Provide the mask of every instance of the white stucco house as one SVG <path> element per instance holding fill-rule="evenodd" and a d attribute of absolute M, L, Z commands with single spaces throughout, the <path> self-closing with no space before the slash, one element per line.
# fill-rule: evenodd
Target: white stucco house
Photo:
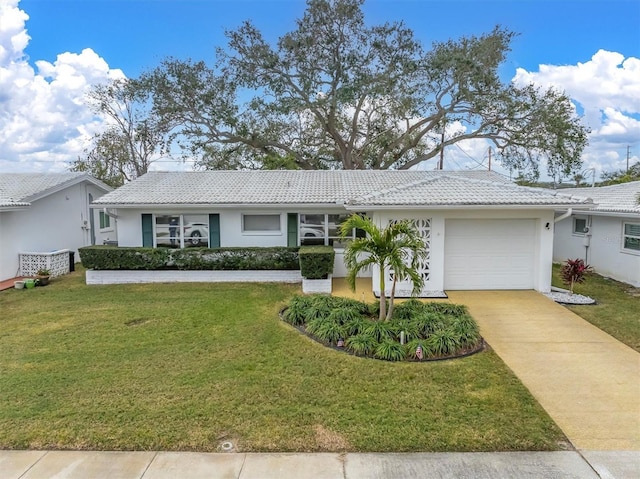
<path fill-rule="evenodd" d="M 419 268 L 425 280 L 424 297 L 450 290 L 481 289 L 533 289 L 544 292 L 550 291 L 553 242 L 554 211 L 560 208 L 587 209 L 593 205 L 590 201 L 550 191 L 517 186 L 500 175 L 488 172 L 406 171 L 340 171 L 241 171 L 151 172 L 94 201 L 92 205 L 117 219 L 118 246 L 179 247 L 202 246 L 218 247 L 245 246 L 295 246 L 309 244 L 329 244 L 337 250 L 334 277 L 346 276 L 346 270 L 342 260 L 344 244 L 339 239 L 338 230 L 340 223 L 352 213 L 367 214 L 380 226 L 399 219 L 411 219 L 418 228 L 428 248 L 428 259 Z M 372 271 L 372 288 L 377 295 L 379 271 Z M 398 285 L 398 291 L 409 289 L 408 285 Z"/>
<path fill-rule="evenodd" d="M 601 275 L 640 287 L 640 205 L 637 200 L 640 193 L 640 180 L 611 186 L 562 189 L 560 193 L 592 198 L 596 206 L 588 211 L 571 210 L 569 218 L 557 224 L 554 241 L 554 262 L 562 262 L 568 259 L 580 258 L 590 265 Z"/>
<path fill-rule="evenodd" d="M 32 275 L 40 267 L 51 268 L 52 257 L 68 270 L 70 251 L 77 253 L 78 248 L 93 244 L 100 244 L 110 238 L 116 239 L 115 223 L 98 211 L 90 210 L 90 203 L 113 189 L 107 185 L 85 173 L 0 173 L 0 281 L 23 275 Z M 25 253 L 38 253 L 30 256 L 29 265 L 25 266 L 23 255 L 23 267 L 20 266 L 20 256 Z"/>

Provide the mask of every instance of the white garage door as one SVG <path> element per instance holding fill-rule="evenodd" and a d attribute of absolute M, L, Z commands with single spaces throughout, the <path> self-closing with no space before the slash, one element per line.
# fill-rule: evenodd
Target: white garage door
<path fill-rule="evenodd" d="M 445 220 L 445 263 L 444 284 L 445 290 L 496 289 L 534 289 L 535 229 L 535 220 Z"/>

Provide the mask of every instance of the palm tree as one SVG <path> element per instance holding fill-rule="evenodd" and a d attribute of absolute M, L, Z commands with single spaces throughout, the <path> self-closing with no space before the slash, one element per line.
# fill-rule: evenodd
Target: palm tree
<path fill-rule="evenodd" d="M 423 288 L 424 280 L 417 270 L 418 263 L 427 255 L 425 244 L 417 230 L 408 219 L 390 223 L 386 228 L 381 229 L 369 218 L 354 214 L 341 224 L 341 235 L 343 239 L 348 239 L 351 235 L 354 228 L 366 232 L 366 237 L 354 239 L 348 243 L 345 249 L 344 259 L 348 272 L 346 279 L 352 290 L 355 290 L 356 277 L 359 272 L 370 265 L 377 265 L 380 271 L 380 320 L 388 320 L 392 317 L 396 283 L 409 278 L 413 286 L 413 293 L 416 294 Z M 393 270 L 393 280 L 388 313 L 386 307 L 386 298 L 385 271 L 388 267 Z"/>

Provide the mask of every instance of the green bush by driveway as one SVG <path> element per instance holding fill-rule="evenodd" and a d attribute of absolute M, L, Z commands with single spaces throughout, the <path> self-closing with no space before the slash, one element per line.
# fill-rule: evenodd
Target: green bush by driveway
<path fill-rule="evenodd" d="M 223 441 L 232 441 L 240 451 L 459 451 L 554 450 L 564 435 L 498 357 L 489 351 L 463 359 L 432 363 L 393 363 L 356 357 L 325 348 L 278 319 L 278 310 L 299 290 L 299 286 L 264 284 L 169 284 L 85 286 L 83 271 L 77 271 L 40 289 L 0 291 L 0 447 L 118 450 L 180 450 L 215 451 Z"/>

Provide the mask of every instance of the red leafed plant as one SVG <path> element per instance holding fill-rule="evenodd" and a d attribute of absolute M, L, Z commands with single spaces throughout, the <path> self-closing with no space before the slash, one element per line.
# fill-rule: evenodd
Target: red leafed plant
<path fill-rule="evenodd" d="M 585 280 L 585 276 L 593 271 L 592 267 L 584 263 L 583 259 L 574 259 L 576 260 L 567 259 L 564 263 L 560 271 L 561 278 L 564 284 L 569 286 L 572 295 L 574 291 L 574 284 L 581 283 Z"/>

